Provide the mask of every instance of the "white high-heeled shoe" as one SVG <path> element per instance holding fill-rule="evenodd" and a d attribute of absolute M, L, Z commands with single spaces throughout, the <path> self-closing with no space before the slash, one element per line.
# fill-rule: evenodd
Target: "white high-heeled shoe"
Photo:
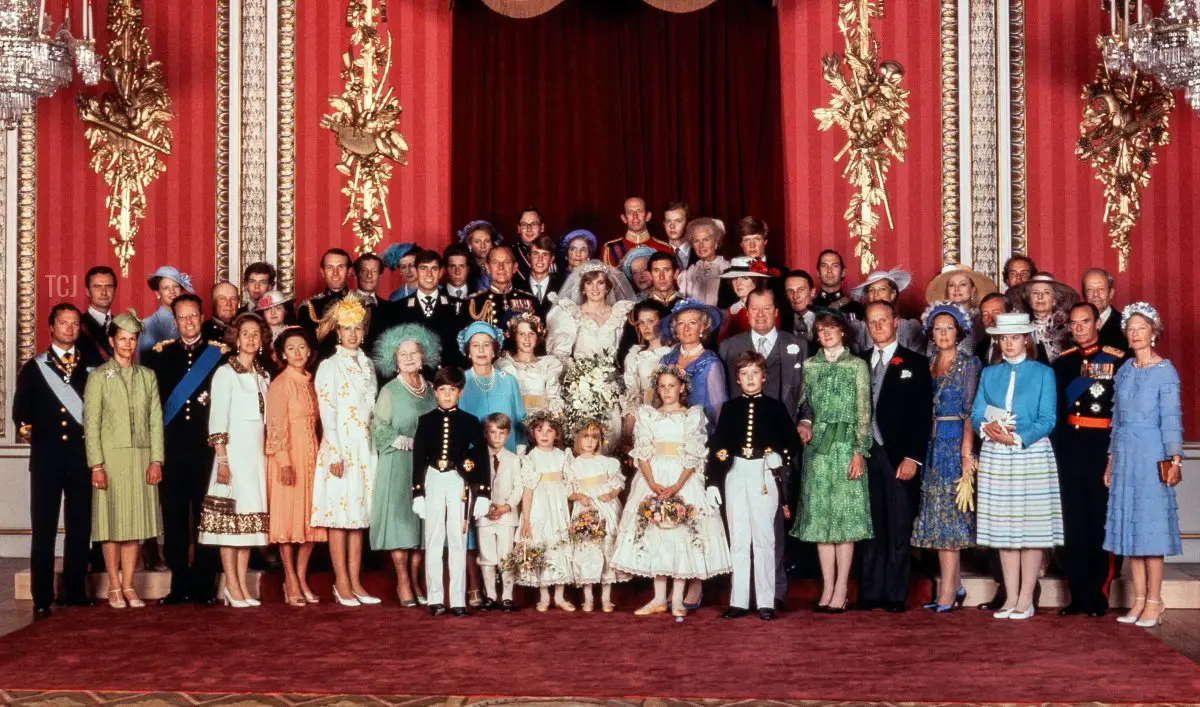
<path fill-rule="evenodd" d="M 244 600 L 248 606 L 252 607 L 256 607 L 261 606 L 261 602 L 258 600 L 247 595 Z"/>
<path fill-rule="evenodd" d="M 1139 619 L 1135 624 L 1136 626 L 1144 628 L 1149 628 L 1157 626 L 1163 622 L 1163 618 L 1165 614 L 1166 608 L 1162 601 L 1146 600 L 1146 604 L 1155 604 L 1163 607 L 1162 608 L 1158 616 L 1153 619 Z"/>
<path fill-rule="evenodd" d="M 1117 622 L 1124 624 L 1135 624 L 1139 621 L 1141 611 L 1140 613 L 1131 615 L 1127 614 L 1116 618 Z M 1144 607 L 1145 597 L 1135 597 L 1135 604 L 1140 601 L 1143 602 L 1143 611 Z"/>
<path fill-rule="evenodd" d="M 1035 613 L 1035 608 L 1031 605 L 1025 610 L 1021 610 L 1013 609 L 1006 618 L 1012 620 L 1027 620 L 1033 617 Z"/>
<path fill-rule="evenodd" d="M 364 595 L 353 592 L 354 596 L 361 605 L 377 605 L 382 603 L 382 600 L 376 597 L 369 595 Z"/>
<path fill-rule="evenodd" d="M 335 585 L 333 589 L 333 593 L 335 600 L 339 605 L 349 607 L 357 607 L 362 605 L 360 601 L 356 599 L 344 599 L 339 593 Z"/>
<path fill-rule="evenodd" d="M 223 602 L 225 606 L 235 608 L 248 608 L 251 606 L 245 599 L 236 599 L 232 598 L 228 588 L 223 588 Z"/>
<path fill-rule="evenodd" d="M 993 614 L 994 619 L 1002 620 L 1010 618 L 1011 614 L 1016 610 L 1014 609 L 1001 609 Z"/>

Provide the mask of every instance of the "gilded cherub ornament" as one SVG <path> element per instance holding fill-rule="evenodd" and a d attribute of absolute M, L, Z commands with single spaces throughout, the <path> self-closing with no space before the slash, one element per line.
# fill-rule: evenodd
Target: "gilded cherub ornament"
<path fill-rule="evenodd" d="M 884 17 L 883 0 L 843 0 L 839 9 L 838 26 L 845 40 L 845 57 L 834 54 L 825 56 L 822 61 L 822 76 L 834 91 L 829 106 L 813 110 L 821 131 L 837 126 L 846 133 L 847 141 L 835 157 L 838 162 L 848 153 L 849 159 L 841 175 L 859 190 L 851 195 L 844 217 L 848 224 L 851 237 L 857 239 L 855 250 L 864 275 L 876 267 L 878 261 L 872 249 L 880 217 L 874 208 L 882 205 L 890 228 L 895 228 L 886 191 L 886 177 L 892 157 L 902 162 L 909 143 L 904 127 L 908 120 L 908 90 L 901 86 L 904 73 L 902 65 L 894 60 L 879 61 L 879 43 L 869 25 L 870 19 Z"/>

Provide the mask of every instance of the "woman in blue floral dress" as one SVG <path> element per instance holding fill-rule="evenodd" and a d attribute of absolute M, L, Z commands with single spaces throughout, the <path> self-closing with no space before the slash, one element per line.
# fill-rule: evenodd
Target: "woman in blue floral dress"
<path fill-rule="evenodd" d="M 973 511 L 961 511 L 956 503 L 957 483 L 974 465 L 973 452 L 974 434 L 969 420 L 982 365 L 974 356 L 965 354 L 958 348 L 960 342 L 971 337 L 971 320 L 963 309 L 948 302 L 933 304 L 924 317 L 925 334 L 937 349 L 930 363 L 934 392 L 934 426 L 922 472 L 920 508 L 911 539 L 912 546 L 938 550 L 940 573 L 937 599 L 925 606 L 941 613 L 960 607 L 965 599 L 965 590 L 962 586 L 959 559 L 960 550 L 974 546 L 975 516 Z"/>

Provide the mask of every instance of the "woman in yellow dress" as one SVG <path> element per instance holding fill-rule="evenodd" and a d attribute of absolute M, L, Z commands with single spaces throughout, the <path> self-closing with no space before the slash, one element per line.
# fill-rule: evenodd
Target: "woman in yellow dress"
<path fill-rule="evenodd" d="M 112 358 L 89 375 L 85 391 L 85 446 L 93 484 L 92 540 L 102 544 L 108 578 L 108 602 L 114 608 L 141 607 L 145 604 L 135 593 L 133 582 L 142 540 L 157 537 L 157 485 L 161 479 L 164 454 L 162 410 L 156 377 L 152 371 L 134 362 L 138 336 L 142 329 L 140 321 L 129 312 L 114 316 L 107 333 L 114 352 Z"/>

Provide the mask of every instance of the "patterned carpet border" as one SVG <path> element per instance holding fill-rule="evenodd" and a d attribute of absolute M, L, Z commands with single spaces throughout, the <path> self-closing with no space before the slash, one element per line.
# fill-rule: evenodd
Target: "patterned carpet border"
<path fill-rule="evenodd" d="M 670 699 L 510 698 L 407 696 L 239 694 L 155 692 L 146 693 L 75 691 L 0 691 L 0 704 L 24 707 L 505 707 L 509 705 L 535 705 L 539 707 L 932 707 L 1000 707 L 1016 703 L 942 703 L 788 700 L 690 700 Z M 1111 703 L 1039 703 L 1043 707 L 1106 707 Z M 1141 703 L 1137 707 L 1200 707 L 1200 703 Z"/>

